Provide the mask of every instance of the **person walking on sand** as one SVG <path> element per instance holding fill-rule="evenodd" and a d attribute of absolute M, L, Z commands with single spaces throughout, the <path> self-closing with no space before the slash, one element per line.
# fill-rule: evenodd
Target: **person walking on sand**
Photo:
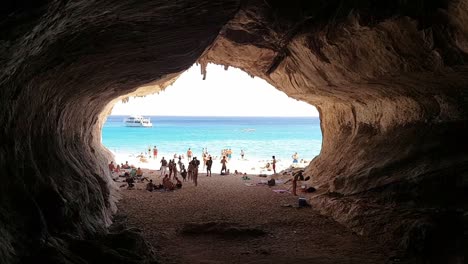
<path fill-rule="evenodd" d="M 242 161 L 244 158 L 244 152 L 241 148 L 241 154 L 240 152 L 241 156 Z"/>
<path fill-rule="evenodd" d="M 220 163 L 222 163 L 221 173 L 219 174 L 224 175 L 226 172 L 227 174 L 227 170 L 226 163 L 227 163 L 226 156 L 223 156 L 223 157 Z M 224 170 L 224 174 L 223 172 Z"/>
<path fill-rule="evenodd" d="M 276 174 L 276 161 L 275 156 L 272 156 L 272 166 L 274 174 Z"/>
<path fill-rule="evenodd" d="M 193 152 L 192 154 L 191 148 L 188 148 L 187 153 L 188 162 L 191 162 L 192 156 Z"/>
<path fill-rule="evenodd" d="M 157 147 L 155 146 L 154 145 L 153 152 L 153 159 L 157 159 L 158 151 Z"/>
<path fill-rule="evenodd" d="M 207 176 L 211 177 L 211 169 L 213 161 L 212 162 L 212 157 L 210 156 L 208 160 L 206 162 L 206 169 L 207 173 L 206 176 L 209 177 Z"/>
<path fill-rule="evenodd" d="M 161 162 L 160 160 L 161 166 L 161 176 L 166 175 L 167 166 L 167 162 L 163 156 Z"/>

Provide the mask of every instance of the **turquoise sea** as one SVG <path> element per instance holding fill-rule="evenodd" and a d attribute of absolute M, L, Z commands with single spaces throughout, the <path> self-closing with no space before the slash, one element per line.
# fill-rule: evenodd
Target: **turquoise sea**
<path fill-rule="evenodd" d="M 147 152 L 148 148 L 156 145 L 161 155 L 185 154 L 188 148 L 191 148 L 195 156 L 200 156 L 203 148 L 208 148 L 208 152 L 214 156 L 219 156 L 222 149 L 231 148 L 233 152 L 233 158 L 239 158 L 241 149 L 245 150 L 245 159 L 269 159 L 273 154 L 279 159 L 290 159 L 292 154 L 296 151 L 301 158 L 309 160 L 320 153 L 322 138 L 320 127 L 320 121 L 318 117 L 203 117 L 159 116 L 148 116 L 153 124 L 151 128 L 137 127 L 126 127 L 123 122 L 126 116 L 114 116 L 107 118 L 102 130 L 102 142 L 107 148 L 115 153 L 134 155 Z"/>

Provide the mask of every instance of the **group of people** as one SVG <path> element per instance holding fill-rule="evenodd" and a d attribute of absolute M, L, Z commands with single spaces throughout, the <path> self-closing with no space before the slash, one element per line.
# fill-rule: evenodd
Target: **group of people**
<path fill-rule="evenodd" d="M 176 177 L 174 177 L 175 183 L 171 180 L 168 174 L 166 174 L 163 179 L 161 184 L 154 184 L 152 180 L 149 181 L 146 186 L 146 190 L 151 192 L 156 190 L 160 190 L 173 191 L 173 190 L 182 188 L 182 182 Z"/>
<path fill-rule="evenodd" d="M 128 160 L 124 165 L 123 163 L 115 165 L 113 161 L 111 161 L 108 165 L 108 167 L 110 172 L 114 172 L 118 173 L 122 170 L 124 169 L 128 169 L 135 168 L 135 166 L 133 165 L 129 165 Z"/>

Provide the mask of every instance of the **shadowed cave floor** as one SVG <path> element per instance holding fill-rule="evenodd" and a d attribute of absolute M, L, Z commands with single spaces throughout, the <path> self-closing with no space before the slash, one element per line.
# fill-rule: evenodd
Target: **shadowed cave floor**
<path fill-rule="evenodd" d="M 331 219 L 321 215 L 312 208 L 296 208 L 297 198 L 289 194 L 277 194 L 268 187 L 247 187 L 239 176 L 220 176 L 215 174 L 210 178 L 200 174 L 198 188 L 191 183 L 186 183 L 182 189 L 174 192 L 148 192 L 144 190 L 144 184 L 137 184 L 137 190 L 122 190 L 122 199 L 119 203 L 119 215 L 124 215 L 128 225 L 142 230 L 142 234 L 153 247 L 161 263 L 313 263 L 317 264 L 334 263 L 388 263 L 388 250 L 369 238 L 358 236 Z M 156 183 L 162 182 L 158 172 L 150 174 Z M 288 189 L 291 185 L 278 185 L 272 189 Z M 259 177 L 250 176 L 253 182 L 261 181 Z M 294 207 L 283 207 L 286 203 Z"/>

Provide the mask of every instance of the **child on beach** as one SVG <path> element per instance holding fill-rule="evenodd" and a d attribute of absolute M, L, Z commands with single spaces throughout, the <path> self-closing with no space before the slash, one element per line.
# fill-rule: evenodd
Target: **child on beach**
<path fill-rule="evenodd" d="M 184 182 L 185 180 L 186 182 L 187 172 L 184 165 L 182 163 L 183 168 L 182 166 L 181 173 L 181 175 L 183 179 Z"/>

